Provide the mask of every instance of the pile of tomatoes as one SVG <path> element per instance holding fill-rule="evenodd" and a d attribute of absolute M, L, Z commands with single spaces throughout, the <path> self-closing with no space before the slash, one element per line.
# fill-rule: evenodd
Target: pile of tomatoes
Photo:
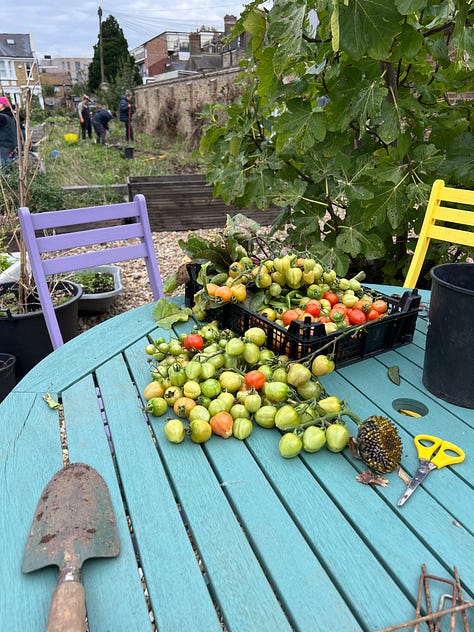
<path fill-rule="evenodd" d="M 354 417 L 337 396 L 328 396 L 319 378 L 334 370 L 334 362 L 326 355 L 316 354 L 303 361 L 292 361 L 286 356 L 277 355 L 266 347 L 266 332 L 260 327 L 250 327 L 241 337 L 228 330 L 221 330 L 215 321 L 195 328 L 192 333 L 168 340 L 161 338 L 150 341 L 145 350 L 150 359 L 152 380 L 142 392 L 147 402 L 145 411 L 157 417 L 165 416 L 164 433 L 169 441 L 180 444 L 188 436 L 194 443 L 204 443 L 214 434 L 226 439 L 233 436 L 242 441 L 252 433 L 254 423 L 265 428 L 276 428 L 284 433 L 280 441 L 280 453 L 287 458 L 295 456 L 302 449 L 308 452 L 315 452 L 325 445 L 334 453 L 343 450 L 348 443 L 349 433 L 342 419 L 343 415 Z"/>
<path fill-rule="evenodd" d="M 350 279 L 338 277 L 334 269 L 324 267 L 313 258 L 291 254 L 277 258 L 264 260 L 257 265 L 248 257 L 244 257 L 230 265 L 227 273 L 220 273 L 211 278 L 195 296 L 196 308 L 201 313 L 210 305 L 218 306 L 229 301 L 245 304 L 250 298 L 253 306 L 258 305 L 256 312 L 282 327 L 288 327 L 292 321 L 317 321 L 324 322 L 326 334 L 351 325 L 358 325 L 375 320 L 386 315 L 388 311 L 388 304 L 384 299 L 368 294 L 360 284 L 365 275 L 361 272 Z M 259 300 L 255 301 L 255 295 L 259 295 Z"/>

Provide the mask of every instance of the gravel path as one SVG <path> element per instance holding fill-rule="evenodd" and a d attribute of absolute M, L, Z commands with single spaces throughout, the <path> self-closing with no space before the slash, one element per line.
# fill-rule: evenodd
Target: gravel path
<path fill-rule="evenodd" d="M 122 268 L 122 283 L 125 289 L 115 300 L 109 311 L 105 314 L 81 316 L 79 320 L 79 330 L 83 331 L 118 314 L 133 308 L 153 301 L 147 272 L 144 260 L 131 261 L 116 263 Z M 187 238 L 188 232 L 158 232 L 152 234 L 162 278 L 165 279 L 177 272 L 178 267 L 187 259 L 178 244 L 178 240 Z M 197 230 L 192 232 L 203 236 L 221 229 L 210 229 L 208 230 Z M 179 294 L 185 292 L 182 285 L 174 294 Z"/>

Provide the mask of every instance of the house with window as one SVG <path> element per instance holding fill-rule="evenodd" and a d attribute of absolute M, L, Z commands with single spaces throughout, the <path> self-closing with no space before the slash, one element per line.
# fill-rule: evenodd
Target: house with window
<path fill-rule="evenodd" d="M 62 107 L 69 109 L 74 107 L 73 90 L 73 84 L 70 73 L 64 72 L 52 72 L 44 73 L 42 68 L 41 81 L 43 90 L 45 105 L 50 108 L 55 107 Z"/>
<path fill-rule="evenodd" d="M 37 96 L 42 108 L 43 104 L 42 92 L 37 61 L 33 52 L 30 34 L 20 34 L 0 33 L 0 93 L 8 98 L 10 102 L 21 106 L 25 90 L 30 89 L 33 96 Z"/>

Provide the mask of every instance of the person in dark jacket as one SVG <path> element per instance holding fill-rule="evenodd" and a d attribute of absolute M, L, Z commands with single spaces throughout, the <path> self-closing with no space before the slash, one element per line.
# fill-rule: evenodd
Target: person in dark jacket
<path fill-rule="evenodd" d="M 2 96 L 0 99 L 0 160 L 2 165 L 7 164 L 12 153 L 16 149 L 18 144 L 17 139 L 17 131 L 15 119 L 8 100 L 7 98 Z"/>
<path fill-rule="evenodd" d="M 101 105 L 97 105 L 94 113 L 91 118 L 92 124 L 97 136 L 97 144 L 105 145 L 106 133 L 109 128 L 109 123 L 113 116 L 110 110 L 104 109 Z"/>
<path fill-rule="evenodd" d="M 125 94 L 121 97 L 119 105 L 119 120 L 124 123 L 125 127 L 125 140 L 133 142 L 134 140 L 134 136 L 132 122 L 132 117 L 135 111 L 135 107 L 133 101 L 133 96 L 131 91 L 127 90 Z"/>
<path fill-rule="evenodd" d="M 92 101 L 87 95 L 84 95 L 82 100 L 79 104 L 77 108 L 78 113 L 80 120 L 82 140 L 85 140 L 87 135 L 89 139 L 92 139 L 92 132 L 91 117 L 89 107 Z"/>

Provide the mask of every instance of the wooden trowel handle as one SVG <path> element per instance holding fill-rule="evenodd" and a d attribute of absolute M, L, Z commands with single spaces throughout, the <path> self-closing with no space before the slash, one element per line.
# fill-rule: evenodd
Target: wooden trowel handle
<path fill-rule="evenodd" d="M 51 604 L 46 632 L 86 632 L 85 590 L 81 582 L 77 581 L 62 581 L 57 586 L 53 594 Z"/>

